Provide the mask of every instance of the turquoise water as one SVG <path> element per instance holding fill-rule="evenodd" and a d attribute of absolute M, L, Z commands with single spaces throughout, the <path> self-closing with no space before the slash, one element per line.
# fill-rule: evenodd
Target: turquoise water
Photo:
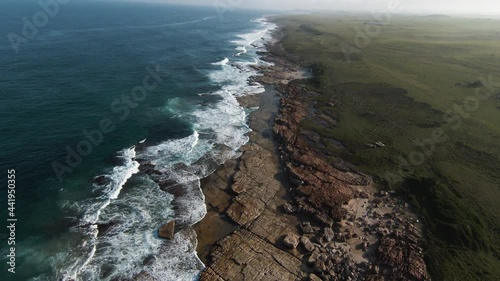
<path fill-rule="evenodd" d="M 2 275 L 11 280 L 109 280 L 120 277 L 129 277 L 143 271 L 162 280 L 193 280 L 203 265 L 197 258 L 187 233 L 180 233 L 173 242 L 165 242 L 157 237 L 156 228 L 174 218 L 179 224 L 187 226 L 200 220 L 205 214 L 204 198 L 199 188 L 199 179 L 211 173 L 217 164 L 237 155 L 237 149 L 247 141 L 246 112 L 237 103 L 234 97 L 263 91 L 260 85 L 249 86 L 248 78 L 256 73 L 248 66 L 261 63 L 256 52 L 264 47 L 262 39 L 274 26 L 261 19 L 262 14 L 248 11 L 228 11 L 221 16 L 215 9 L 153 4 L 85 2 L 74 1 L 61 6 L 57 14 L 31 38 L 19 45 L 17 54 L 6 35 L 0 47 L 0 169 L 7 179 L 7 169 L 16 169 L 16 274 L 7 273 L 6 257 L 8 233 L 2 230 Z M 41 9 L 35 2 L 0 2 L 0 34 L 22 34 L 23 16 L 29 19 Z M 0 212 L 3 222 L 7 217 L 6 190 L 3 190 Z M 172 188 L 182 186 L 183 192 L 163 192 Z M 154 173 L 144 168 L 155 164 Z"/>

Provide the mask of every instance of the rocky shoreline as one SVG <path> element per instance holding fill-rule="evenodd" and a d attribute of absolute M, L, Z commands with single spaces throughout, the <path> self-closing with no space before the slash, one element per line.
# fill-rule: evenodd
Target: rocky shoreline
<path fill-rule="evenodd" d="M 300 124 L 311 111 L 308 97 L 314 94 L 299 83 L 296 79 L 304 78 L 304 71 L 290 60 L 277 41 L 268 46 L 269 52 L 262 54 L 265 60 L 273 62 L 274 66 L 257 68 L 263 75 L 253 78 L 266 86 L 266 92 L 256 96 L 240 98 L 240 103 L 247 108 L 259 107 L 250 114 L 249 124 L 252 129 L 249 143 L 242 147 L 240 158 L 228 161 L 202 183 L 202 188 L 206 198 L 208 214 L 202 221 L 194 226 L 198 236 L 198 254 L 206 266 L 199 280 L 429 280 L 423 258 L 421 228 L 416 218 L 408 209 L 408 205 L 393 194 L 377 190 L 370 177 L 358 172 L 350 165 L 344 162 L 328 163 L 321 151 L 311 150 L 309 143 L 318 139 L 313 132 L 301 130 Z"/>

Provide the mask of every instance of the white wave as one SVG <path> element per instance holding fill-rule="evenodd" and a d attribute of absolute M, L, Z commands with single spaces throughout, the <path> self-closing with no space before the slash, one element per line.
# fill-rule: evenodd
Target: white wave
<path fill-rule="evenodd" d="M 267 22 L 265 18 L 261 18 L 253 21 L 259 24 L 258 28 L 250 32 L 237 35 L 239 40 L 230 41 L 235 45 L 235 56 L 240 58 L 243 53 L 249 55 L 244 58 L 230 64 L 231 67 L 227 67 L 211 72 L 209 76 L 213 82 L 223 85 L 223 90 L 229 92 L 230 95 L 239 96 L 264 92 L 264 87 L 258 83 L 249 84 L 251 77 L 259 73 L 251 67 L 254 65 L 271 65 L 270 63 L 260 60 L 257 52 L 262 50 L 265 46 L 265 42 L 269 40 L 272 32 L 277 26 L 274 24 Z"/>
<path fill-rule="evenodd" d="M 156 257 L 156 261 L 151 265 L 147 266 L 144 270 L 156 280 L 169 281 L 189 281 L 198 280 L 192 277 L 194 277 L 199 274 L 200 270 L 204 268 L 204 266 L 197 256 L 195 249 L 197 244 L 196 235 L 192 230 L 187 229 L 175 234 L 173 241 L 163 246 L 160 252 Z"/>
<path fill-rule="evenodd" d="M 224 89 L 213 93 L 210 95 L 217 95 L 222 97 L 222 100 L 213 106 L 204 108 L 193 112 L 193 114 L 196 118 L 197 128 L 202 131 L 212 131 L 215 139 L 215 143 L 223 144 L 234 150 L 238 149 L 248 141 L 248 137 L 246 135 L 250 130 L 246 122 L 247 115 L 236 99 L 235 95 L 232 95 L 228 90 Z"/>
<path fill-rule="evenodd" d="M 191 148 L 188 153 L 191 153 L 194 149 L 198 143 L 199 141 L 199 134 L 196 130 L 194 133 L 194 135 L 193 133 L 195 139 L 192 145 L 191 144 Z"/>
<path fill-rule="evenodd" d="M 218 62 L 212 63 L 212 65 L 217 65 L 221 66 L 226 65 L 229 63 L 229 59 L 228 58 L 224 58 L 224 59 Z"/>
<path fill-rule="evenodd" d="M 135 185 L 131 190 L 121 196 L 102 212 L 99 222 L 112 224 L 105 233 L 100 234 L 96 244 L 97 248 L 94 257 L 78 275 L 81 280 L 99 280 L 102 276 L 106 276 L 105 281 L 117 277 L 131 277 L 141 271 L 143 261 L 151 255 L 157 256 L 164 241 L 156 236 L 155 230 L 175 217 L 171 205 L 173 197 L 161 190 L 158 185 L 147 177 L 143 177 L 140 184 Z M 175 270 L 174 267 L 167 270 Z"/>
<path fill-rule="evenodd" d="M 83 222 L 86 224 L 95 224 L 99 218 L 101 211 L 107 207 L 111 202 L 112 200 L 117 199 L 123 187 L 131 176 L 139 171 L 139 163 L 134 160 L 136 156 L 135 146 L 121 151 L 120 150 L 118 158 L 122 158 L 125 164 L 114 167 L 109 176 L 111 182 L 106 185 L 102 191 L 104 194 L 98 198 L 98 202 L 93 205 L 86 213 L 83 218 Z"/>
<path fill-rule="evenodd" d="M 195 162 L 214 146 L 204 141 L 200 143 L 199 134 L 196 130 L 193 134 L 187 137 L 179 139 L 169 140 L 147 148 L 141 153 L 140 157 L 146 159 L 151 163 L 164 168 L 172 167 L 176 164 L 181 163 L 188 165 Z"/>
<path fill-rule="evenodd" d="M 175 118 L 183 117 L 184 113 L 190 111 L 191 109 L 190 107 L 184 104 L 183 103 L 181 98 L 179 97 L 174 97 L 176 98 L 172 98 L 168 99 L 167 105 L 165 106 L 165 110 L 175 116 L 172 117 Z"/>
<path fill-rule="evenodd" d="M 192 239 L 188 233 L 176 233 L 174 240 L 167 242 L 157 237 L 154 230 L 171 219 L 183 225 L 191 225 L 201 220 L 206 214 L 205 198 L 200 186 L 200 179 L 212 173 L 218 165 L 237 154 L 237 150 L 248 141 L 247 111 L 240 106 L 235 97 L 263 92 L 265 87 L 257 83 L 248 84 L 251 77 L 259 73 L 251 65 L 267 65 L 258 58 L 257 51 L 260 51 L 274 26 L 261 19 L 255 21 L 260 26 L 254 31 L 239 35 L 239 40 L 234 41 L 237 61 L 229 63 L 228 58 L 213 64 L 224 66 L 209 73 L 209 78 L 215 83 L 221 85 L 221 90 L 202 95 L 216 95 L 220 97 L 217 103 L 204 106 L 185 105 L 180 98 L 169 99 L 165 109 L 176 116 L 191 121 L 193 128 L 193 133 L 187 137 L 163 142 L 140 151 L 137 156 L 155 165 L 162 173 L 162 180 L 174 183 L 183 187 L 184 193 L 176 198 L 161 190 L 157 184 L 147 177 L 136 177 L 142 183 L 133 186 L 121 195 L 123 187 L 130 177 L 139 171 L 139 163 L 135 161 L 136 152 L 133 147 L 120 152 L 124 163 L 114 168 L 108 176 L 112 181 L 103 188 L 97 189 L 102 195 L 87 202 L 75 203 L 75 207 L 86 211 L 83 217 L 83 225 L 89 225 L 77 231 L 82 231 L 82 243 L 67 255 L 54 257 L 54 264 L 61 269 L 61 263 L 65 265 L 58 278 L 64 280 L 109 280 L 116 277 L 130 278 L 142 270 L 158 280 L 192 280 L 203 266 L 196 254 Z M 98 224 L 112 224 L 105 233 L 98 233 Z M 143 261 L 150 255 L 155 257 L 154 262 L 144 265 Z M 87 259 L 74 259 L 78 252 L 80 257 L 85 252 Z M 172 204 L 176 204 L 175 212 Z"/>
<path fill-rule="evenodd" d="M 177 222 L 183 225 L 192 225 L 202 220 L 205 216 L 207 212 L 205 201 L 205 197 L 201 189 L 200 176 L 188 170 L 193 167 L 186 167 L 189 168 L 185 170 L 173 169 L 167 169 L 168 179 L 184 187 L 184 194 L 180 197 L 175 198 L 175 205 L 178 206 L 178 210 L 175 215 L 176 222 Z"/>
<path fill-rule="evenodd" d="M 123 163 L 122 165 L 114 167 L 107 176 L 111 181 L 99 190 L 103 195 L 80 203 L 74 203 L 75 207 L 85 211 L 80 224 L 82 228 L 75 228 L 74 231 L 80 231 L 85 238 L 75 251 L 77 253 L 76 257 L 68 258 L 71 263 L 60 270 L 61 280 L 78 280 L 77 278 L 82 271 L 86 270 L 88 264 L 92 262 L 97 250 L 97 240 L 98 234 L 97 224 L 103 211 L 115 200 L 119 197 L 119 195 L 125 184 L 131 176 L 139 171 L 139 163 L 134 160 L 136 155 L 135 147 L 130 147 L 119 152 L 118 158 L 122 159 Z M 87 255 L 84 259 L 79 258 L 78 255 Z"/>
<path fill-rule="evenodd" d="M 246 46 L 240 46 L 236 48 L 236 50 L 240 51 L 234 55 L 236 56 L 241 56 L 243 54 L 247 53 L 247 51 Z"/>
<path fill-rule="evenodd" d="M 251 32 L 237 35 L 239 39 L 231 41 L 233 43 L 237 45 L 241 48 L 245 46 L 263 47 L 263 45 L 266 39 L 270 39 L 271 31 L 277 27 L 275 24 L 267 22 L 266 18 L 261 18 L 252 21 L 258 23 L 261 27 Z"/>

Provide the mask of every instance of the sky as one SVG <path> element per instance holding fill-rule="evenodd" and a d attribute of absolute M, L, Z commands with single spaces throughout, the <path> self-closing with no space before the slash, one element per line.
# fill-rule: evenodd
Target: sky
<path fill-rule="evenodd" d="M 147 0 L 151 2 L 180 3 L 185 4 L 212 6 L 217 5 L 221 7 L 263 9 L 292 10 L 296 9 L 307 10 L 318 10 L 378 12 L 385 9 L 394 3 L 399 3 L 402 9 L 400 13 L 449 14 L 472 14 L 495 15 L 500 15 L 500 0 L 313 0 L 309 1 L 305 0 Z"/>

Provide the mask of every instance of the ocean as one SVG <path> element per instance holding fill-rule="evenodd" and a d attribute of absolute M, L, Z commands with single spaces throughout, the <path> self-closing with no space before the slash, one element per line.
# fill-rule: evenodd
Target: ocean
<path fill-rule="evenodd" d="M 191 225 L 201 220 L 207 212 L 199 181 L 213 172 L 220 163 L 239 155 L 238 149 L 248 141 L 247 111 L 238 104 L 236 97 L 263 92 L 263 87 L 249 78 L 257 73 L 251 66 L 267 64 L 258 55 L 275 26 L 266 21 L 262 12 L 156 4 L 76 1 L 61 1 L 57 10 L 44 10 L 34 1 L 5 1 L 0 4 L 0 32 L 3 36 L 0 48 L 0 167 L 6 184 L 9 170 L 15 170 L 15 209 L 8 210 L 7 189 L 2 188 L 0 215 L 6 226 L 8 218 L 15 217 L 15 274 L 8 271 L 11 251 L 8 241 L 11 234 L 5 226 L 1 227 L 1 280 L 121 280 L 141 273 L 163 280 L 196 280 L 203 265 L 196 255 Z M 179 231 L 172 241 L 158 238 L 157 228 L 174 219 Z"/>

